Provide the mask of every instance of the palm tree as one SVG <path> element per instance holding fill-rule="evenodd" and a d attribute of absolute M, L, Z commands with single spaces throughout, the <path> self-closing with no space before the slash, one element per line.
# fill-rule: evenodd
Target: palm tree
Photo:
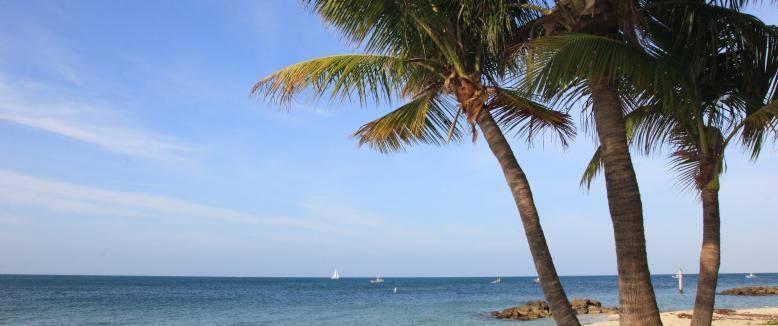
<path fill-rule="evenodd" d="M 659 93 L 646 96 L 636 89 L 632 111 L 627 114 L 628 139 L 647 153 L 661 148 L 664 143 L 670 146 L 673 165 L 682 184 L 695 190 L 700 195 L 703 212 L 703 240 L 700 258 L 700 269 L 692 325 L 711 325 L 720 259 L 719 177 L 724 172 L 723 165 L 726 148 L 737 135 L 751 152 L 752 158 L 756 158 L 766 137 L 778 125 L 778 30 L 773 26 L 766 26 L 756 18 L 737 11 L 696 2 L 661 4 L 647 10 L 649 20 L 647 25 L 652 36 L 648 49 L 656 61 L 654 66 L 664 68 L 680 91 L 673 95 Z M 600 158 L 602 154 L 599 148 L 583 175 L 582 184 L 588 187 L 602 164 Z"/>
<path fill-rule="evenodd" d="M 355 134 L 360 143 L 383 152 L 399 151 L 412 144 L 423 143 L 439 145 L 462 138 L 467 125 L 475 141 L 478 126 L 499 163 L 516 203 L 544 293 L 556 322 L 561 325 L 579 325 L 557 275 L 539 219 L 528 180 L 520 166 L 502 130 L 512 130 L 530 139 L 548 130 L 565 144 L 574 133 L 569 116 L 545 107 L 526 94 L 511 89 L 510 77 L 523 72 L 518 65 L 501 65 L 511 33 L 523 24 L 536 17 L 536 13 L 518 1 L 442 0 L 404 0 L 382 1 L 340 0 L 306 0 L 307 5 L 320 15 L 327 24 L 335 27 L 349 40 L 361 46 L 366 53 L 339 55 L 310 60 L 287 67 L 264 78 L 255 85 L 251 92 L 286 105 L 296 96 L 305 91 L 314 98 L 325 96 L 358 99 L 363 105 L 409 99 L 406 103 L 389 113 L 359 128 Z M 460 115 L 467 119 L 460 123 Z"/>
<path fill-rule="evenodd" d="M 633 65 L 631 51 L 640 51 L 639 38 L 636 31 L 643 18 L 636 1 L 618 1 L 600 0 L 588 1 L 562 0 L 542 17 L 515 33 L 516 39 L 531 38 L 537 35 L 545 35 L 533 40 L 521 49 L 528 54 L 531 80 L 526 86 L 530 91 L 540 93 L 546 98 L 567 98 L 568 104 L 582 97 L 588 97 L 586 104 L 591 107 L 597 135 L 602 148 L 601 155 L 606 183 L 608 203 L 614 231 L 618 272 L 620 321 L 622 325 L 661 325 L 658 308 L 651 282 L 647 259 L 641 197 L 627 142 L 621 90 L 630 84 L 620 74 L 623 69 L 622 64 Z M 631 77 L 643 82 L 654 76 L 647 72 L 642 75 Z M 613 53 L 616 48 L 624 51 Z"/>
<path fill-rule="evenodd" d="M 620 1 L 598 0 L 586 1 L 563 0 L 555 2 L 556 6 L 515 34 L 517 39 L 530 38 L 539 35 L 545 35 L 520 48 L 529 52 L 533 69 L 528 74 L 534 77 L 527 90 L 543 93 L 544 97 L 567 96 L 567 103 L 587 95 L 601 148 L 600 154 L 606 181 L 609 206 L 614 229 L 619 277 L 621 323 L 627 325 L 661 325 L 647 262 L 641 200 L 638 186 L 628 147 L 624 117 L 624 92 L 631 92 L 633 88 L 648 89 L 667 98 L 677 91 L 667 80 L 673 80 L 649 57 L 645 57 L 643 45 L 650 37 L 646 32 L 646 10 L 667 3 L 702 3 L 702 1 Z M 749 2 L 745 0 L 715 0 L 711 2 L 737 9 Z"/>

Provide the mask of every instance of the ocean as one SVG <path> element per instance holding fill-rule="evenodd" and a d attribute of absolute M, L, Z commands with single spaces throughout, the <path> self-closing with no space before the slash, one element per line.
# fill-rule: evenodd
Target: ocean
<path fill-rule="evenodd" d="M 174 277 L 5 275 L 4 275 L 0 275 L 0 324 L 60 325 L 65 324 L 108 324 L 131 325 L 145 324 L 186 325 L 227 324 L 268 325 L 553 325 L 552 320 L 522 321 L 503 321 L 490 318 L 489 312 L 543 297 L 540 288 L 532 277 L 503 277 L 499 285 L 490 284 L 491 278 L 385 278 L 385 283 L 378 285 L 369 283 L 369 278 L 345 278 L 335 281 L 324 278 Z M 615 276 L 572 276 L 561 278 L 569 298 L 586 297 L 602 301 L 605 306 L 617 306 L 617 280 Z M 686 291 L 683 295 L 676 292 L 677 280 L 668 275 L 654 275 L 653 282 L 660 308 L 664 311 L 690 309 L 693 305 L 697 275 L 685 275 L 684 280 Z M 715 305 L 720 308 L 732 308 L 778 306 L 778 297 L 744 297 L 719 295 Z M 778 284 L 778 274 L 759 274 L 758 278 L 748 279 L 742 274 L 722 274 L 719 280 L 719 290 L 742 286 Z"/>

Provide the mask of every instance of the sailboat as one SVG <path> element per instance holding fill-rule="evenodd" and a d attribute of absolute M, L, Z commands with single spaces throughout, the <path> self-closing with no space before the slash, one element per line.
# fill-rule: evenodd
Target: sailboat
<path fill-rule="evenodd" d="M 338 271 L 336 270 L 338 269 L 335 269 L 331 277 L 329 278 L 333 280 L 338 280 L 340 279 L 340 275 Z"/>
<path fill-rule="evenodd" d="M 499 284 L 501 282 L 501 278 L 499 277 L 498 277 L 489 283 L 494 284 Z"/>
<path fill-rule="evenodd" d="M 540 283 L 540 279 L 541 278 L 537 277 L 533 280 L 534 282 L 535 283 Z"/>
<path fill-rule="evenodd" d="M 758 276 L 753 273 L 749 273 L 749 274 L 745 276 L 746 278 L 750 279 L 754 278 L 758 278 Z"/>
<path fill-rule="evenodd" d="M 379 284 L 384 283 L 384 280 L 382 278 L 378 277 L 374 278 L 376 279 L 370 280 L 370 283 L 375 284 Z"/>

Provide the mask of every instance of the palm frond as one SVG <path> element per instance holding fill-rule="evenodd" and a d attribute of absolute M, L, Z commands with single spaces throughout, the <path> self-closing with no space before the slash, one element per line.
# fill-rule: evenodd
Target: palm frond
<path fill-rule="evenodd" d="M 685 0 L 687 1 L 664 1 L 653 3 L 647 12 L 652 19 L 650 26 L 653 42 L 660 48 L 682 69 L 704 71 L 706 79 L 712 80 L 740 78 L 736 83 L 746 88 L 752 88 L 751 82 L 765 80 L 759 75 L 764 73 L 763 66 L 771 61 L 778 60 L 775 55 L 776 41 L 775 29 L 753 16 L 736 10 L 712 5 L 702 2 Z M 711 72 L 704 70 L 709 67 L 719 67 Z M 727 69 L 735 66 L 739 69 Z"/>
<path fill-rule="evenodd" d="M 670 111 L 662 110 L 661 106 L 654 103 L 649 103 L 633 109 L 625 116 L 625 121 L 628 140 L 631 146 L 647 155 L 652 152 L 661 150 L 663 146 L 669 143 L 669 138 L 679 129 L 676 111 Z"/>
<path fill-rule="evenodd" d="M 438 145 L 443 145 L 448 142 L 447 131 L 451 125 L 451 138 L 455 141 L 461 140 L 462 134 L 459 123 L 451 119 L 457 109 L 444 98 L 439 98 L 433 90 L 414 99 L 384 116 L 364 125 L 357 130 L 353 136 L 357 138 L 360 146 L 366 145 L 383 153 L 390 153 L 404 150 L 405 146 L 420 143 Z"/>
<path fill-rule="evenodd" d="M 718 184 L 718 178 L 724 170 L 723 166 L 724 154 L 724 138 L 720 129 L 709 126 L 704 127 L 704 133 L 708 147 L 704 152 L 699 141 L 699 130 L 690 126 L 676 128 L 670 136 L 668 141 L 674 149 L 670 156 L 671 160 L 671 169 L 676 175 L 676 184 L 684 190 L 699 191 L 713 183 Z M 704 162 L 708 162 L 708 167 L 703 171 Z"/>
<path fill-rule="evenodd" d="M 563 146 L 567 146 L 569 142 L 576 134 L 573 122 L 569 114 L 551 109 L 533 100 L 531 95 L 525 94 L 518 91 L 499 88 L 495 88 L 495 94 L 487 106 L 493 111 L 497 122 L 506 131 L 514 131 L 520 136 L 525 138 L 529 143 L 540 133 L 541 135 L 547 131 L 551 132 L 561 142 Z"/>
<path fill-rule="evenodd" d="M 400 45 L 419 40 L 412 29 L 412 20 L 405 13 L 400 4 L 395 1 L 331 0 L 301 0 L 305 5 L 320 16 L 326 24 L 334 27 L 344 37 L 355 44 L 364 44 L 366 50 L 387 54 L 388 53 L 396 54 L 392 49 Z"/>
<path fill-rule="evenodd" d="M 491 73 L 496 71 L 493 57 L 500 52 L 510 38 L 511 32 L 517 25 L 538 17 L 538 13 L 530 9 L 514 5 L 516 1 L 510 0 L 481 1 L 477 0 L 445 1 L 427 0 L 403 1 L 322 0 L 303 0 L 305 4 L 323 18 L 326 24 L 334 26 L 347 39 L 362 46 L 368 52 L 407 57 L 416 56 L 444 61 L 458 73 L 487 71 Z"/>
<path fill-rule="evenodd" d="M 761 151 L 762 145 L 766 138 L 772 133 L 774 139 L 778 139 L 778 100 L 775 100 L 755 111 L 750 113 L 743 121 L 741 139 L 743 144 L 750 152 L 751 159 L 756 159 Z"/>
<path fill-rule="evenodd" d="M 665 111 L 659 109 L 657 105 L 643 105 L 631 109 L 631 111 L 625 115 L 625 126 L 628 145 L 634 149 L 640 149 L 645 155 L 655 150 L 659 150 L 663 144 L 665 144 L 675 125 L 675 121 L 665 115 Z M 580 181 L 580 186 L 590 189 L 592 183 L 603 167 L 603 150 L 601 146 L 598 146 L 584 171 Z"/>
<path fill-rule="evenodd" d="M 650 53 L 641 48 L 623 41 L 593 35 L 569 33 L 556 36 L 538 38 L 529 43 L 533 50 L 534 62 L 527 76 L 533 76 L 528 90 L 541 94 L 546 98 L 552 98 L 577 87 L 585 81 L 594 82 L 601 80 L 614 80 L 628 82 L 638 93 L 655 94 L 666 99 L 682 96 L 686 88 L 686 78 Z"/>
<path fill-rule="evenodd" d="M 693 191 L 698 189 L 696 180 L 700 171 L 700 161 L 696 152 L 681 150 L 677 150 L 670 155 L 671 159 L 670 168 L 676 175 L 675 182 L 678 187 L 685 191 Z"/>
<path fill-rule="evenodd" d="M 251 91 L 252 95 L 263 95 L 270 100 L 283 104 L 289 104 L 294 97 L 307 90 L 311 92 L 310 97 L 319 98 L 329 92 L 330 98 L 342 97 L 347 98 L 357 97 L 360 102 L 364 103 L 370 99 L 380 102 L 385 101 L 390 102 L 403 88 L 407 82 L 409 73 L 418 72 L 419 67 L 416 62 L 408 62 L 401 58 L 391 56 L 362 54 L 349 54 L 324 57 L 302 62 L 282 69 L 264 78 L 254 85 Z"/>
<path fill-rule="evenodd" d="M 584 171 L 580 181 L 580 186 L 590 191 L 591 185 L 598 174 L 600 173 L 604 166 L 603 155 L 603 151 L 601 146 L 598 146 L 591 158 Z"/>

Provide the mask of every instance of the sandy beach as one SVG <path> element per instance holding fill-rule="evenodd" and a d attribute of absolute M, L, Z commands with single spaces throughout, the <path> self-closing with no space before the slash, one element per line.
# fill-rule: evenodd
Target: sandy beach
<path fill-rule="evenodd" d="M 737 310 L 718 309 L 714 315 L 714 319 L 712 325 L 728 326 L 751 325 L 778 325 L 778 307 L 771 307 L 769 308 L 735 309 Z M 692 310 L 667 312 L 661 314 L 662 323 L 666 326 L 686 326 L 690 324 Z M 618 315 L 613 315 L 614 320 L 587 324 L 595 326 L 618 326 Z M 768 324 L 771 320 L 774 322 Z"/>

